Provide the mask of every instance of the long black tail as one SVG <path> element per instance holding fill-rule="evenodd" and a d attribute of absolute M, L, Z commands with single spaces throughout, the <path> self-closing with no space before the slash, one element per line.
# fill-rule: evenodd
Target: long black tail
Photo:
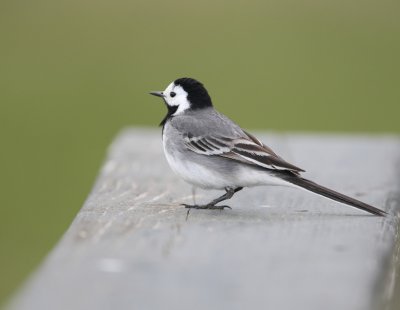
<path fill-rule="evenodd" d="M 355 199 L 320 185 L 312 181 L 296 176 L 290 176 L 284 179 L 293 184 L 310 191 L 315 193 L 326 197 L 331 199 L 357 208 L 378 216 L 385 216 L 387 213 L 384 211 L 377 208 Z"/>

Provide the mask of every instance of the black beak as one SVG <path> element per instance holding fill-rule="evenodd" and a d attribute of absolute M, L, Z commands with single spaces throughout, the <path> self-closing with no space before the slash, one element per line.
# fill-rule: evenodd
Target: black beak
<path fill-rule="evenodd" d="M 162 97 L 163 99 L 164 95 L 162 91 L 154 91 L 149 93 L 150 94 L 158 97 Z"/>

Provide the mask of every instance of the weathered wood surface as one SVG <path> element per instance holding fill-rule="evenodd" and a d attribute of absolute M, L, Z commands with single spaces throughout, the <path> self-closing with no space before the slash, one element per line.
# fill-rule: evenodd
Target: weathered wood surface
<path fill-rule="evenodd" d="M 376 217 L 303 191 L 287 188 L 260 188 L 247 189 L 237 194 L 229 203 L 234 209 L 222 211 L 194 210 L 186 221 L 186 210 L 178 204 L 192 201 L 191 187 L 183 182 L 170 171 L 162 153 L 160 131 L 133 129 L 122 132 L 111 146 L 108 158 L 90 195 L 65 235 L 43 264 L 14 299 L 10 309 L 288 309 L 342 309 L 362 310 L 379 308 L 389 299 L 393 285 L 394 265 L 398 259 L 394 250 L 398 235 L 397 216 L 400 204 L 400 147 L 398 138 L 386 137 L 258 134 L 262 139 L 286 159 L 307 170 L 307 177 L 384 209 L 392 214 L 385 218 Z M 206 201 L 220 192 L 197 191 L 197 201 Z"/>

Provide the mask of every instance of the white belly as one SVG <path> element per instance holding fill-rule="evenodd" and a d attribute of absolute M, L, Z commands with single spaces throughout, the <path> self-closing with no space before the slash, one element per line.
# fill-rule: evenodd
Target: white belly
<path fill-rule="evenodd" d="M 198 164 L 175 157 L 171 156 L 168 152 L 165 152 L 166 159 L 170 166 L 173 171 L 187 182 L 196 186 L 207 189 L 223 189 L 226 187 L 235 187 L 234 182 L 210 169 Z"/>

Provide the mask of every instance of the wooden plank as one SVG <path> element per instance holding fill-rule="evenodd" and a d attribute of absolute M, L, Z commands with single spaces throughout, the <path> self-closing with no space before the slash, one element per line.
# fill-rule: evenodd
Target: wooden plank
<path fill-rule="evenodd" d="M 373 309 L 390 300 L 395 260 L 394 246 L 398 237 L 398 219 L 392 215 L 385 218 L 376 217 L 303 191 L 288 188 L 264 187 L 246 189 L 236 195 L 229 204 L 234 208 L 226 211 L 193 210 L 186 221 L 186 210 L 178 204 L 192 201 L 191 188 L 170 171 L 162 153 L 161 132 L 142 129 L 129 129 L 120 134 L 110 149 L 108 157 L 95 185 L 83 207 L 62 239 L 43 264 L 14 299 L 9 309 L 274 309 L 363 309 Z M 307 170 L 307 177 L 384 209 L 392 214 L 398 212 L 400 203 L 399 176 L 400 143 L 398 138 L 387 136 L 280 135 L 264 133 L 258 136 L 285 158 Z M 197 191 L 197 201 L 206 201 L 220 192 Z"/>

